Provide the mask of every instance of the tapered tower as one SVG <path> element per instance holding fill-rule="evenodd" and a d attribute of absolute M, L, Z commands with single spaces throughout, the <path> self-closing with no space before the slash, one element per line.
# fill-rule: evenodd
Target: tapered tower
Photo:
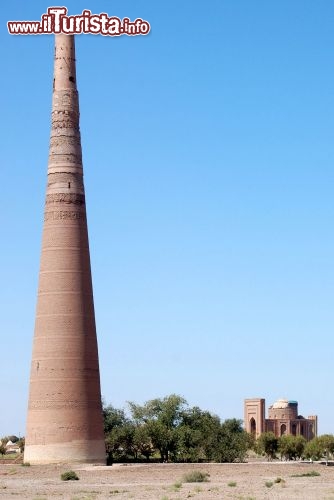
<path fill-rule="evenodd" d="M 51 133 L 39 284 L 31 370 L 25 453 L 24 460 L 33 464 L 75 461 L 105 463 L 105 453 L 97 345 L 89 250 L 79 122 L 79 107 L 76 83 L 74 35 L 55 35 L 55 46 Z"/>

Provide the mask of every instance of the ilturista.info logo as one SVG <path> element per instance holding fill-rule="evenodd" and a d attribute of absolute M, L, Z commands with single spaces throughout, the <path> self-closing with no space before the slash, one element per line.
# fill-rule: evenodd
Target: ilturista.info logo
<path fill-rule="evenodd" d="M 126 35 L 130 36 L 147 35 L 150 31 L 151 27 L 149 22 L 142 19 L 138 18 L 133 21 L 126 17 L 122 19 L 114 16 L 110 16 L 106 13 L 94 14 L 89 10 L 85 8 L 80 15 L 67 16 L 67 7 L 49 7 L 46 13 L 42 15 L 40 21 L 7 21 L 8 33 L 15 35 L 27 35 L 31 34 L 35 35 L 48 34 L 100 34 L 104 36 L 117 36 Z"/>

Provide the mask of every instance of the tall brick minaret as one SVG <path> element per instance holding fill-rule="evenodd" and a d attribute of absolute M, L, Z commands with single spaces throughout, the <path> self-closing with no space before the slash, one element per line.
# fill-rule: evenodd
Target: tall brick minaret
<path fill-rule="evenodd" d="M 41 259 L 34 340 L 30 380 L 30 388 L 24 461 L 32 464 L 75 461 L 105 463 L 105 452 L 98 357 L 87 226 L 79 120 L 78 94 L 76 84 L 75 48 L 73 35 L 55 35 L 55 47 L 51 134 Z"/>

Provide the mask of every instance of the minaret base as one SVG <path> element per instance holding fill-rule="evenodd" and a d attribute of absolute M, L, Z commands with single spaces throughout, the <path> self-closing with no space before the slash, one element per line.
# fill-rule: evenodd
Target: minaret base
<path fill-rule="evenodd" d="M 98 464 L 105 465 L 106 463 L 105 443 L 102 441 L 78 441 L 80 440 L 68 443 L 40 445 L 29 445 L 24 452 L 24 463 L 29 463 L 32 465 L 58 463 L 71 463 L 73 462 Z"/>

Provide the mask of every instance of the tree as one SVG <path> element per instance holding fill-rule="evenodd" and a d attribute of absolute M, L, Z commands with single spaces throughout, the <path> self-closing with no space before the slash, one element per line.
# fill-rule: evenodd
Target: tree
<path fill-rule="evenodd" d="M 187 403 L 183 397 L 173 394 L 162 399 L 158 398 L 149 401 L 141 406 L 132 402 L 128 402 L 133 419 L 139 425 L 146 425 L 147 430 L 153 446 L 159 451 L 162 463 L 169 460 L 170 456 L 175 460 L 177 454 L 178 440 L 179 436 L 177 430 L 178 425 L 182 422 L 182 415 Z"/>
<path fill-rule="evenodd" d="M 20 452 L 22 453 L 24 452 L 25 444 L 25 438 L 23 437 L 21 438 L 17 441 L 17 444 L 20 448 Z"/>
<path fill-rule="evenodd" d="M 134 427 L 134 432 L 133 443 L 137 450 L 137 452 L 144 456 L 148 462 L 150 457 L 154 454 L 155 449 L 154 449 L 147 425 L 143 424 L 144 425 L 139 425 Z"/>
<path fill-rule="evenodd" d="M 237 419 L 227 419 L 222 423 L 216 444 L 213 448 L 213 456 L 216 461 L 223 462 L 243 462 L 245 458 L 250 445 L 250 438 L 242 426 L 242 421 Z"/>
<path fill-rule="evenodd" d="M 323 455 L 326 459 L 327 463 L 331 455 L 333 455 L 334 451 L 334 436 L 329 434 L 324 434 L 326 435 L 322 435 L 318 438 Z"/>
<path fill-rule="evenodd" d="M 110 465 L 115 460 L 125 455 L 124 445 L 126 432 L 126 426 L 130 423 L 126 416 L 124 410 L 117 409 L 110 405 L 107 406 L 103 407 L 104 427 L 107 457 L 107 461 Z"/>
<path fill-rule="evenodd" d="M 186 408 L 187 404 L 186 400 L 182 397 L 178 395 L 173 394 L 162 398 L 158 398 L 148 401 L 141 406 L 132 402 L 128 402 L 133 419 L 139 422 L 147 422 L 150 420 L 158 420 L 168 428 L 174 428 L 181 422 L 184 409 Z"/>
<path fill-rule="evenodd" d="M 122 409 L 117 409 L 111 405 L 103 407 L 104 428 L 104 432 L 106 435 L 115 428 L 124 426 L 129 421 L 125 414 L 125 411 Z"/>
<path fill-rule="evenodd" d="M 318 437 L 316 437 L 309 441 L 306 445 L 304 451 L 304 456 L 309 459 L 316 460 L 320 460 L 323 454 L 323 450 L 320 442 Z"/>
<path fill-rule="evenodd" d="M 214 415 L 207 411 L 203 411 L 197 407 L 183 410 L 182 421 L 179 427 L 179 460 L 191 462 L 196 461 L 213 459 L 213 447 L 217 441 L 217 437 L 220 431 L 221 422 L 218 416 Z"/>
<path fill-rule="evenodd" d="M 160 453 L 160 458 L 161 462 L 168 462 L 170 458 L 175 461 L 177 452 L 178 440 L 178 434 L 177 429 L 173 428 L 169 428 L 160 421 L 158 420 L 152 420 L 146 423 L 147 429 L 153 445 Z"/>
<path fill-rule="evenodd" d="M 314 438 L 306 444 L 304 452 L 305 457 L 314 460 L 319 460 L 323 457 L 325 457 L 327 463 L 331 455 L 334 453 L 334 436 L 329 434 L 325 434 Z"/>
<path fill-rule="evenodd" d="M 197 407 L 189 408 L 185 398 L 173 394 L 162 398 L 152 399 L 141 405 L 131 402 L 127 403 L 132 417 L 127 417 L 124 411 L 117 409 L 110 405 L 103 408 L 106 446 L 109 464 L 117 460 L 140 459 L 144 456 L 148 460 L 157 451 L 162 462 L 172 461 L 177 462 L 183 461 L 190 462 L 207 461 L 230 462 L 243 461 L 247 451 L 251 444 L 252 437 L 243 430 L 240 420 L 234 419 L 226 420 L 223 424 L 218 416 Z"/>
<path fill-rule="evenodd" d="M 280 453 L 282 459 L 283 457 L 287 460 L 295 460 L 302 457 L 306 443 L 305 437 L 300 436 L 286 435 L 282 435 L 278 440 L 278 450 Z"/>
<path fill-rule="evenodd" d="M 197 462 L 206 457 L 203 448 L 203 437 L 201 431 L 190 426 L 182 424 L 178 429 L 178 450 L 177 461 L 184 462 Z"/>
<path fill-rule="evenodd" d="M 271 460 L 275 458 L 278 447 L 278 440 L 274 434 L 273 432 L 265 432 L 267 433 L 262 433 L 259 437 L 256 442 L 256 450 L 259 454 L 263 454 L 267 456 L 268 460 Z"/>

